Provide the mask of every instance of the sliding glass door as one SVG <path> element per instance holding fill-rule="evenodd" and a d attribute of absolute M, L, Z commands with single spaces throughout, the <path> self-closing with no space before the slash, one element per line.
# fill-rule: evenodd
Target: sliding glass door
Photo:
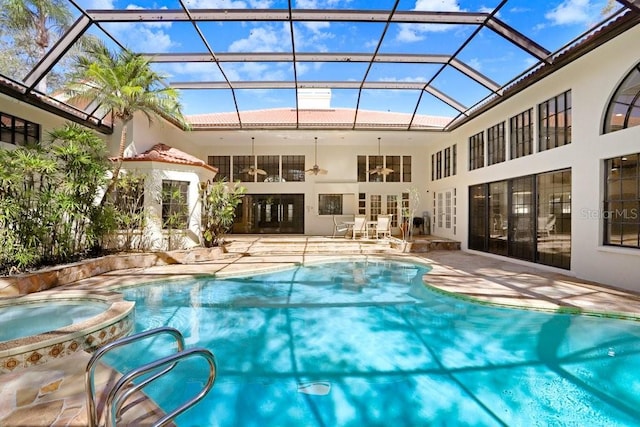
<path fill-rule="evenodd" d="M 470 186 L 469 191 L 469 236 L 468 247 L 472 249 L 567 269 L 570 269 L 571 237 L 571 169 Z"/>

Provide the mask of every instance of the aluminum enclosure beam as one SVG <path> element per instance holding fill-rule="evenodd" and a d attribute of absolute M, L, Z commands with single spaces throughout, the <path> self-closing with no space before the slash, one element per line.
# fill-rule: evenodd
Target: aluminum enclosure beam
<path fill-rule="evenodd" d="M 441 64 L 446 63 L 451 59 L 451 55 L 423 54 L 405 54 L 401 53 L 379 54 L 372 59 L 373 54 L 365 53 L 335 53 L 313 52 L 296 52 L 295 56 L 296 62 L 351 62 L 358 63 L 365 62 L 384 63 L 411 63 L 415 64 L 422 63 Z M 291 52 L 227 52 L 223 53 L 216 53 L 215 60 L 209 53 L 147 53 L 143 56 L 153 63 L 192 62 L 244 62 L 293 62 L 293 56 Z"/>
<path fill-rule="evenodd" d="M 168 21 L 188 21 L 193 20 L 197 22 L 215 21 L 226 22 L 242 21 L 247 22 L 267 21 L 320 22 L 378 22 L 436 24 L 457 24 L 480 25 L 489 17 L 489 13 L 445 12 L 397 11 L 390 19 L 388 10 L 333 10 L 301 9 L 293 10 L 290 17 L 288 9 L 198 9 L 190 10 L 191 20 L 183 10 L 176 9 L 158 10 L 139 10 L 86 10 L 89 17 L 96 22 L 145 22 Z"/>

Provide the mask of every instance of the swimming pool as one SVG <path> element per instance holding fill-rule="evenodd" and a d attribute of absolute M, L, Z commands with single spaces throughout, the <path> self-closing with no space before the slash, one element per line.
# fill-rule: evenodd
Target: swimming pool
<path fill-rule="evenodd" d="M 125 298 L 136 301 L 136 332 L 164 325 L 179 328 L 185 335 L 188 346 L 204 346 L 215 352 L 218 364 L 218 380 L 204 401 L 177 419 L 179 426 L 279 426 L 555 425 L 635 425 L 640 414 L 640 323 L 623 320 L 498 308 L 465 302 L 429 291 L 422 281 L 428 266 L 380 260 L 303 266 L 281 272 L 227 279 L 193 279 L 124 289 Z M 162 383 L 147 393 L 167 411 L 204 382 L 203 373 L 179 366 L 172 384 Z M 152 359 L 162 356 L 167 346 L 159 341 L 149 347 L 140 347 L 110 360 L 118 369 L 127 370 L 139 365 L 143 356 Z"/>

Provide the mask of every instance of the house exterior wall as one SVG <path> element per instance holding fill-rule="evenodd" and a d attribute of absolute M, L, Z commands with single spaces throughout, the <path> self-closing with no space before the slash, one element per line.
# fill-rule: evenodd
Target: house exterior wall
<path fill-rule="evenodd" d="M 4 94 L 0 93 L 0 112 L 6 113 L 14 116 L 40 125 L 41 134 L 39 139 L 48 140 L 48 132 L 52 130 L 63 126 L 68 121 L 62 118 L 28 104 L 22 102 L 11 98 Z M 0 148 L 10 149 L 14 149 L 16 145 L 5 143 L 0 141 Z M 106 141 L 110 140 L 110 136 L 103 135 L 97 132 L 95 133 Z"/>
<path fill-rule="evenodd" d="M 306 170 L 314 166 L 314 137 L 318 137 L 317 164 L 329 172 L 325 175 L 306 174 L 304 182 L 243 182 L 248 194 L 305 194 L 305 235 L 331 235 L 333 230 L 333 219 L 331 215 L 318 215 L 318 194 L 343 193 L 343 213 L 350 216 L 357 212 L 358 193 L 377 194 L 401 194 L 415 187 L 419 195 L 420 203 L 415 208 L 416 215 L 420 216 L 428 207 L 426 203 L 427 198 L 429 166 L 424 154 L 430 144 L 436 144 L 448 138 L 443 132 L 369 131 L 267 131 L 200 131 L 182 132 L 178 130 L 156 129 L 152 125 L 144 139 L 136 139 L 136 151 L 141 152 L 160 142 L 187 152 L 205 161 L 209 155 L 251 155 L 251 137 L 255 138 L 254 154 L 259 155 L 305 155 Z M 369 183 L 357 182 L 357 155 L 378 155 L 378 136 L 381 140 L 380 154 L 385 155 L 406 155 L 412 157 L 412 178 L 410 183 Z"/>
<path fill-rule="evenodd" d="M 199 187 L 199 183 L 213 179 L 214 173 L 199 166 L 184 165 L 150 161 L 123 162 L 123 172 L 144 176 L 145 180 L 144 189 L 145 194 L 144 201 L 144 209 L 146 214 L 147 224 L 145 232 L 145 238 L 150 245 L 150 248 L 155 250 L 188 248 L 202 245 L 201 214 L 201 207 Z M 169 230 L 163 230 L 162 217 L 162 180 L 171 180 L 188 182 L 187 204 L 188 208 L 188 226 L 184 233 L 176 233 L 170 236 Z M 168 242 L 171 237 L 172 243 Z"/>
<path fill-rule="evenodd" d="M 438 145 L 430 146 L 426 154 L 428 156 L 453 143 L 458 143 L 458 175 L 428 183 L 432 194 L 448 188 L 456 188 L 458 196 L 458 222 L 460 229 L 457 238 L 462 240 L 462 248 L 468 249 L 469 186 L 477 184 L 568 168 L 572 171 L 571 205 L 572 213 L 571 226 L 572 234 L 571 273 L 581 278 L 606 283 L 640 292 L 640 250 L 603 246 L 604 159 L 640 152 L 640 127 L 634 127 L 603 135 L 602 128 L 608 102 L 621 81 L 640 60 L 635 47 L 640 39 L 640 27 L 636 27 L 598 48 L 448 134 L 448 138 Z M 502 121 L 507 121 L 507 146 L 509 118 L 533 107 L 534 121 L 534 154 L 505 162 L 469 171 L 469 137 Z M 572 92 L 572 140 L 571 144 L 541 152 L 537 149 L 537 105 L 568 90 Z"/>

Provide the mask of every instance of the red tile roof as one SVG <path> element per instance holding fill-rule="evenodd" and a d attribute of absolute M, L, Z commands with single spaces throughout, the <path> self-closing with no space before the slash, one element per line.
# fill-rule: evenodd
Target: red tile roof
<path fill-rule="evenodd" d="M 337 108 L 327 109 L 299 110 L 296 118 L 296 110 L 289 108 L 278 108 L 274 109 L 265 109 L 240 112 L 240 118 L 243 127 L 295 127 L 298 120 L 300 127 L 352 128 L 355 120 L 357 128 L 407 128 L 411 120 L 412 114 L 404 113 L 363 110 L 357 110 L 357 120 L 355 109 Z M 237 112 L 225 112 L 194 115 L 185 117 L 193 129 L 227 128 L 240 126 Z M 412 128 L 431 129 L 441 129 L 450 122 L 452 118 L 435 116 L 417 115 L 413 119 Z"/>
<path fill-rule="evenodd" d="M 182 164 L 187 165 L 200 166 L 217 173 L 218 169 L 205 163 L 204 161 L 182 151 L 164 144 L 159 143 L 143 153 L 130 157 L 123 158 L 123 161 L 155 161 L 176 164 Z"/>

